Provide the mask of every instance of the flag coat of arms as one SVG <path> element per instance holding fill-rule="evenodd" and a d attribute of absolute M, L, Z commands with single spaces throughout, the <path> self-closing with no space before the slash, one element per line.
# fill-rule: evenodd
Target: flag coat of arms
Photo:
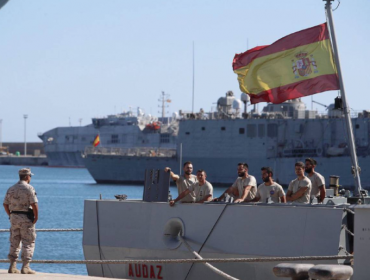
<path fill-rule="evenodd" d="M 99 133 L 95 138 L 93 143 L 93 147 L 97 147 L 100 143 L 100 138 Z"/>
<path fill-rule="evenodd" d="M 336 66 L 334 62 L 330 38 L 326 23 L 288 35 L 281 39 L 270 45 L 264 46 L 259 46 L 240 54 L 236 54 L 233 61 L 233 70 L 238 76 L 239 85 L 241 90 L 250 96 L 252 105 L 259 102 L 265 102 L 280 103 L 286 100 L 302 97 L 329 90 L 339 90 L 339 84 Z"/>

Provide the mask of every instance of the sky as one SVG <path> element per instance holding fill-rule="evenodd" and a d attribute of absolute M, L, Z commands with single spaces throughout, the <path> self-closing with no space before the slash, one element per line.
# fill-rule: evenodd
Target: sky
<path fill-rule="evenodd" d="M 323 23 L 326 19 L 323 1 L 271 0 L 258 1 L 240 0 L 103 0 L 10 0 L 0 11 L 0 118 L 2 122 L 2 142 L 24 142 L 24 114 L 28 114 L 27 125 L 27 141 L 41 141 L 36 135 L 59 126 L 77 126 L 91 124 L 91 118 L 113 114 L 139 107 L 153 115 L 159 115 L 158 99 L 162 91 L 170 95 L 169 115 L 179 110 L 192 111 L 193 41 L 195 48 L 195 112 L 202 108 L 209 112 L 220 97 L 231 89 L 238 98 L 240 93 L 237 77 L 231 66 L 234 55 L 258 45 L 267 45 L 291 33 Z M 370 19 L 368 15 L 370 8 L 370 0 L 343 0 L 333 14 L 345 87 L 349 104 L 354 111 L 370 109 L 365 82 L 368 78 L 368 52 L 370 48 Z M 331 104 L 339 92 L 332 91 L 314 95 L 314 100 L 327 105 Z M 310 96 L 303 99 L 311 109 Z M 324 107 L 313 105 L 320 111 L 325 111 Z M 333 9 L 339 4 L 335 0 Z"/>

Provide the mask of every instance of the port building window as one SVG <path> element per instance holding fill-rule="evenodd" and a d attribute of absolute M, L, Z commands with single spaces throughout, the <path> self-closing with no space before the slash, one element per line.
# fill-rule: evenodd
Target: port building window
<path fill-rule="evenodd" d="M 263 124 L 259 124 L 258 127 L 258 137 L 262 138 L 265 137 L 265 125 Z"/>
<path fill-rule="evenodd" d="M 267 127 L 267 136 L 271 138 L 273 138 L 277 137 L 277 130 L 278 132 L 277 124 L 268 124 Z"/>
<path fill-rule="evenodd" d="M 245 134 L 245 129 L 243 128 L 239 128 L 239 134 Z"/>
<path fill-rule="evenodd" d="M 247 137 L 252 138 L 256 137 L 256 125 L 254 124 L 248 124 L 247 127 Z"/>
<path fill-rule="evenodd" d="M 160 136 L 160 143 L 170 143 L 170 134 L 166 133 L 162 134 Z"/>

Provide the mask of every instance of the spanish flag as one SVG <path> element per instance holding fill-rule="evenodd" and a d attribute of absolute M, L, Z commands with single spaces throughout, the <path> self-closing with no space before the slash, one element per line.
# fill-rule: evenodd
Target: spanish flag
<path fill-rule="evenodd" d="M 99 133 L 95 138 L 94 143 L 93 141 L 93 146 L 96 147 L 100 144 L 100 138 Z"/>
<path fill-rule="evenodd" d="M 327 24 L 326 23 L 291 34 L 281 39 L 270 45 L 264 46 L 259 46 L 240 54 L 236 54 L 233 61 L 233 70 L 238 76 L 240 90 L 250 95 L 252 104 L 263 102 L 281 103 L 287 100 L 311 95 L 317 93 L 330 90 L 337 90 L 340 88 L 338 79 L 336 66 L 334 62 L 329 34 Z"/>

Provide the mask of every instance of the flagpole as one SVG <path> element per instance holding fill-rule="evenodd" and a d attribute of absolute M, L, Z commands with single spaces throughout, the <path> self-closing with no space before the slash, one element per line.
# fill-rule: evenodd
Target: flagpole
<path fill-rule="evenodd" d="M 334 53 L 334 56 L 337 68 L 340 87 L 340 90 L 345 118 L 349 143 L 349 146 L 352 164 L 352 172 L 354 177 L 355 185 L 354 195 L 359 197 L 362 186 L 361 188 L 360 172 L 360 168 L 358 164 L 358 159 L 357 159 L 355 143 L 353 134 L 352 123 L 350 115 L 350 108 L 347 102 L 343 80 L 340 63 L 338 49 L 337 45 L 333 19 L 332 17 L 331 2 L 335 0 L 322 0 L 326 2 L 326 9 L 330 31 Z"/>

